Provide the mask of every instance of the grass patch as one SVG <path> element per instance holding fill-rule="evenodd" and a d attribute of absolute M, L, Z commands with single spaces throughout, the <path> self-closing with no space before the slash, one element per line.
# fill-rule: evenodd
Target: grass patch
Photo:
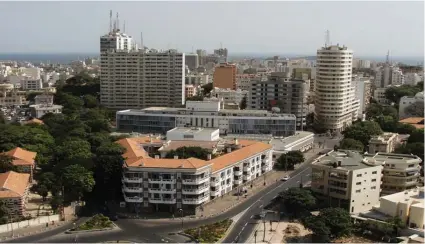
<path fill-rule="evenodd" d="M 112 228 L 113 226 L 112 220 L 111 222 L 109 219 L 109 218 L 101 214 L 94 215 L 91 219 L 74 229 L 72 229 L 76 231 L 89 230 L 94 230 L 99 229 Z"/>
<path fill-rule="evenodd" d="M 214 243 L 220 240 L 224 235 L 232 223 L 232 219 L 228 219 L 221 221 L 213 224 L 200 226 L 199 228 L 188 229 L 183 232 L 189 235 L 190 235 L 196 239 L 201 243 Z"/>

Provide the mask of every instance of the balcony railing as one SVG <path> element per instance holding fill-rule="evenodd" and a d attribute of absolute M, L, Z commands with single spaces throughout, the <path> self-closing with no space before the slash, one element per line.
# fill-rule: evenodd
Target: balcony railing
<path fill-rule="evenodd" d="M 141 178 L 131 178 L 123 177 L 122 180 L 123 182 L 128 183 L 142 183 L 143 181 L 143 179 Z"/>
<path fill-rule="evenodd" d="M 167 179 L 158 178 L 154 179 L 148 179 L 148 182 L 151 183 L 168 183 L 172 184 L 176 183 L 176 180 L 174 179 Z"/>
<path fill-rule="evenodd" d="M 200 194 L 204 192 L 209 191 L 207 190 L 211 187 L 207 185 L 204 186 L 204 187 L 196 189 L 191 189 L 183 188 L 182 191 L 183 194 Z"/>
<path fill-rule="evenodd" d="M 208 181 L 209 181 L 210 178 L 208 177 L 203 177 L 205 178 L 193 179 L 183 179 L 183 184 L 196 185 L 204 183 Z"/>
<path fill-rule="evenodd" d="M 124 196 L 125 201 L 128 202 L 135 202 L 139 203 L 143 202 L 143 198 L 141 197 L 130 197 Z"/>
<path fill-rule="evenodd" d="M 182 202 L 184 203 L 182 204 L 197 204 L 195 205 L 201 204 L 209 200 L 209 195 L 207 195 L 201 198 L 184 198 Z"/>
<path fill-rule="evenodd" d="M 139 193 L 143 192 L 143 188 L 139 187 L 129 187 L 123 186 L 122 189 L 124 192 L 132 192 Z"/>
<path fill-rule="evenodd" d="M 175 188 L 171 189 L 161 188 L 150 188 L 148 189 L 149 193 L 176 193 L 176 189 Z"/>
<path fill-rule="evenodd" d="M 151 203 L 166 204 L 174 204 L 176 203 L 176 199 L 168 198 L 149 198 L 149 202 Z"/>
<path fill-rule="evenodd" d="M 238 176 L 242 175 L 242 171 L 238 170 L 240 171 L 234 171 L 234 175 L 237 176 Z"/>

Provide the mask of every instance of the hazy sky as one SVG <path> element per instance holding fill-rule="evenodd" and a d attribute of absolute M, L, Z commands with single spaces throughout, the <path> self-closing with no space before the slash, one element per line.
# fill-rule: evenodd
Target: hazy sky
<path fill-rule="evenodd" d="M 174 48 L 187 52 L 196 49 L 205 49 L 211 51 L 222 44 L 229 49 L 229 53 L 271 53 L 311 55 L 325 42 L 325 31 L 330 30 L 331 43 L 347 44 L 359 56 L 384 56 L 389 49 L 393 56 L 424 56 L 424 2 L 398 2 L 0 2 L 0 53 L 20 52 L 24 53 L 85 52 L 94 53 L 99 51 L 99 36 L 106 33 L 109 27 L 109 9 L 119 13 L 121 23 L 126 22 L 126 32 L 136 38 L 140 43 L 140 32 L 143 32 L 145 46 L 159 49 Z"/>

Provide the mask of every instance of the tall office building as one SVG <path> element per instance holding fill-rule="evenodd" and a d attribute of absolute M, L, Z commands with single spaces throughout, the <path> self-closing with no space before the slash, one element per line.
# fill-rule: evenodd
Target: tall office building
<path fill-rule="evenodd" d="M 333 45 L 323 47 L 317 51 L 316 72 L 315 114 L 314 112 L 315 123 L 327 130 L 340 132 L 352 124 L 353 120 L 357 120 L 359 105 L 359 100 L 355 98 L 355 92 L 352 83 L 352 69 L 353 51 L 344 46 Z"/>
<path fill-rule="evenodd" d="M 274 107 L 278 107 L 281 113 L 294 114 L 297 119 L 297 127 L 302 129 L 301 122 L 304 127 L 306 124 L 306 116 L 308 112 L 308 106 L 307 99 L 309 91 L 309 86 L 308 81 L 297 79 L 292 79 L 289 72 L 273 72 L 268 79 L 264 79 L 261 77 L 255 78 L 251 80 L 251 86 L 248 98 L 248 109 L 266 110 L 270 110 Z"/>
<path fill-rule="evenodd" d="M 222 88 L 226 88 L 234 90 L 236 90 L 236 74 L 237 70 L 236 65 L 227 63 L 222 63 L 215 67 L 213 78 L 213 83 L 214 87 Z"/>
<path fill-rule="evenodd" d="M 207 55 L 207 51 L 206 50 L 198 49 L 197 51 L 196 49 L 196 53 L 198 56 L 198 62 L 200 66 L 204 66 L 206 64 L 206 60 L 205 59 Z"/>
<path fill-rule="evenodd" d="M 124 33 L 122 33 L 119 26 L 119 22 L 118 13 L 116 18 L 113 22 L 112 17 L 112 10 L 110 13 L 110 24 L 109 33 L 104 35 L 100 37 L 100 51 L 101 53 L 105 52 L 109 50 L 128 50 L 135 49 L 138 47 L 136 47 L 132 37 Z"/>
<path fill-rule="evenodd" d="M 189 70 L 193 72 L 194 71 L 199 67 L 199 61 L 198 54 L 190 53 L 189 54 L 185 54 L 185 64 L 188 66 Z"/>
<path fill-rule="evenodd" d="M 227 62 L 228 52 L 227 48 L 220 48 L 215 50 L 214 49 L 214 54 L 218 56 L 219 56 L 219 62 Z"/>

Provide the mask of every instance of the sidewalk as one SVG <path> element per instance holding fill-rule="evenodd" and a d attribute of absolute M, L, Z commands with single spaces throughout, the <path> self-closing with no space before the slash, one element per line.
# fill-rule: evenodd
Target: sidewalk
<path fill-rule="evenodd" d="M 39 225 L 35 226 L 26 227 L 17 229 L 12 232 L 8 232 L 0 233 L 0 241 L 10 240 L 10 239 L 23 237 L 26 236 L 32 235 L 50 230 L 57 228 L 66 224 L 70 222 L 72 222 L 72 220 L 67 220 L 69 221 L 64 221 L 56 222 L 54 225 L 50 223 L 48 227 L 44 224 Z"/>
<path fill-rule="evenodd" d="M 260 221 L 255 228 L 248 239 L 246 243 L 256 243 L 260 244 L 277 243 L 307 243 L 311 241 L 307 238 L 311 231 L 306 230 L 301 224 L 281 221 L 282 222 L 273 222 L 271 227 L 269 221 L 266 221 L 265 226 L 265 236 L 264 233 L 264 224 Z M 258 235 L 255 238 L 255 233 Z"/>

